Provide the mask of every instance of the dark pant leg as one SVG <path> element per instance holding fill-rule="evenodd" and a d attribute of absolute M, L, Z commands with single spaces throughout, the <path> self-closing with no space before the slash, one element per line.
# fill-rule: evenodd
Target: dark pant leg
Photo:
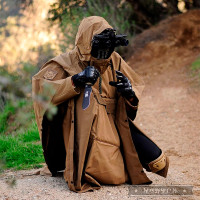
<path fill-rule="evenodd" d="M 141 163 L 144 166 L 142 167 L 146 167 L 147 164 L 156 159 L 161 155 L 161 149 L 153 142 L 147 137 L 136 127 L 130 122 L 129 123 L 129 124 L 133 141 L 137 152 Z"/>

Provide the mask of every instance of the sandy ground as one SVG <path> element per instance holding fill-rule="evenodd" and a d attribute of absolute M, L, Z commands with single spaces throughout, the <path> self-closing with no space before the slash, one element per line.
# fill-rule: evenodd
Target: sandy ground
<path fill-rule="evenodd" d="M 79 200 L 90 199 L 94 200 L 97 199 L 135 199 L 139 200 L 154 199 L 173 199 L 177 200 L 186 199 L 200 199 L 200 126 L 200 84 L 196 78 L 192 76 L 189 66 L 200 54 L 200 11 L 194 11 L 187 14 L 164 21 L 157 26 L 139 35 L 133 43 L 133 47 L 135 50 L 129 60 L 129 64 L 132 65 L 137 72 L 144 77 L 146 85 L 140 104 L 137 117 L 136 122 L 166 153 L 170 159 L 170 166 L 168 175 L 166 179 L 151 173 L 147 173 L 149 178 L 153 181 L 153 185 L 160 185 L 164 186 L 173 185 L 189 185 L 193 186 L 193 196 L 130 196 L 129 190 L 131 186 L 126 184 L 118 186 L 103 186 L 100 190 L 79 194 L 69 191 L 67 185 L 62 177 L 56 177 L 33 175 L 38 170 L 18 171 L 19 172 L 8 171 L 0 176 L 0 200 L 42 200 L 46 199 L 51 200 L 75 199 Z M 7 183 L 12 175 L 16 177 L 16 184 L 12 189 Z M 186 33 L 184 41 L 182 37 Z"/>

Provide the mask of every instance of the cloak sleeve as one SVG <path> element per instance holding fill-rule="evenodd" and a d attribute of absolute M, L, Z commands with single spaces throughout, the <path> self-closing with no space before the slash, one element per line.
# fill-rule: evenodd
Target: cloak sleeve
<path fill-rule="evenodd" d="M 135 93 L 139 101 L 141 95 L 144 88 L 144 82 L 140 76 L 136 73 L 135 72 L 121 57 L 121 63 L 120 70 L 130 81 L 132 85 L 133 90 Z"/>
<path fill-rule="evenodd" d="M 69 99 L 74 97 L 75 96 L 80 93 L 80 91 L 72 85 L 71 79 L 71 75 L 69 77 L 67 73 L 59 64 L 52 62 L 51 63 L 37 73 L 33 78 L 33 86 L 35 83 L 36 88 L 33 87 L 33 92 L 37 95 L 42 95 L 42 96 L 46 95 L 45 99 L 46 98 L 48 98 L 51 103 L 55 105 L 56 105 L 60 104 Z"/>
<path fill-rule="evenodd" d="M 130 80 L 134 93 L 135 91 L 136 96 L 138 99 L 139 100 L 141 95 L 144 88 L 144 83 L 142 79 L 139 75 L 135 73 L 133 69 L 121 58 L 121 60 L 120 71 Z M 137 113 L 138 105 L 136 106 L 132 105 L 127 99 L 125 99 L 126 107 L 127 114 L 130 120 L 131 118 L 132 122 L 135 118 Z"/>
<path fill-rule="evenodd" d="M 32 89 L 33 105 L 35 113 L 39 131 L 41 137 L 42 121 L 43 117 L 50 103 L 57 106 L 58 105 L 72 98 L 80 93 L 80 91 L 72 85 L 71 78 L 68 74 L 60 65 L 55 62 L 51 61 L 50 63 L 45 64 L 41 70 L 35 75 L 33 76 L 32 81 Z"/>

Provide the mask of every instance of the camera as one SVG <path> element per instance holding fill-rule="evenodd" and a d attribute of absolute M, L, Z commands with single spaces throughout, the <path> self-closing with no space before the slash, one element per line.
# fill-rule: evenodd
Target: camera
<path fill-rule="evenodd" d="M 109 58 L 112 53 L 113 52 L 115 47 L 122 46 L 126 46 L 130 43 L 129 42 L 126 38 L 126 35 L 117 35 L 115 29 L 112 29 L 108 28 L 110 29 L 105 29 L 102 33 L 95 35 L 94 36 L 91 42 L 92 48 L 91 55 L 96 58 L 99 59 L 105 59 Z"/>
<path fill-rule="evenodd" d="M 127 35 L 117 35 L 115 29 L 105 29 L 102 33 L 95 35 L 92 40 L 92 46 L 98 47 L 102 47 L 107 48 L 112 46 L 114 47 L 123 46 L 127 46 L 129 43 L 130 42 L 126 39 Z"/>

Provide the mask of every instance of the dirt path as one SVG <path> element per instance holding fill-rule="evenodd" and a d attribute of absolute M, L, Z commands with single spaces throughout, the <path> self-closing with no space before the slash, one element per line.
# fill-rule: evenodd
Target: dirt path
<path fill-rule="evenodd" d="M 136 38 L 133 44 L 135 50 L 132 56 L 129 60 L 129 64 L 133 65 L 135 70 L 144 77 L 146 85 L 140 104 L 136 122 L 164 150 L 170 159 L 170 165 L 168 177 L 165 179 L 154 174 L 148 173 L 148 175 L 153 181 L 153 185 L 193 185 L 194 195 L 186 197 L 176 196 L 164 197 L 165 196 L 156 197 L 155 196 L 149 197 L 132 197 L 128 194 L 130 186 L 126 185 L 116 186 L 103 186 L 100 190 L 81 194 L 77 194 L 69 191 L 65 182 L 62 177 L 57 177 L 39 176 L 37 175 L 27 176 L 36 170 L 12 172 L 8 172 L 0 177 L 0 200 L 3 199 L 9 200 L 20 199 L 28 200 L 43 199 L 53 200 L 58 199 L 118 199 L 136 199 L 140 200 L 153 199 L 200 199 L 200 107 L 200 87 L 197 80 L 190 75 L 189 65 L 193 62 L 200 53 L 200 11 L 194 11 L 183 15 L 183 17 L 176 17 L 165 21 L 156 27 L 145 32 Z M 5 181 L 13 174 L 17 180 L 17 185 L 13 188 L 9 188 Z M 182 38 L 185 33 L 184 40 Z"/>

